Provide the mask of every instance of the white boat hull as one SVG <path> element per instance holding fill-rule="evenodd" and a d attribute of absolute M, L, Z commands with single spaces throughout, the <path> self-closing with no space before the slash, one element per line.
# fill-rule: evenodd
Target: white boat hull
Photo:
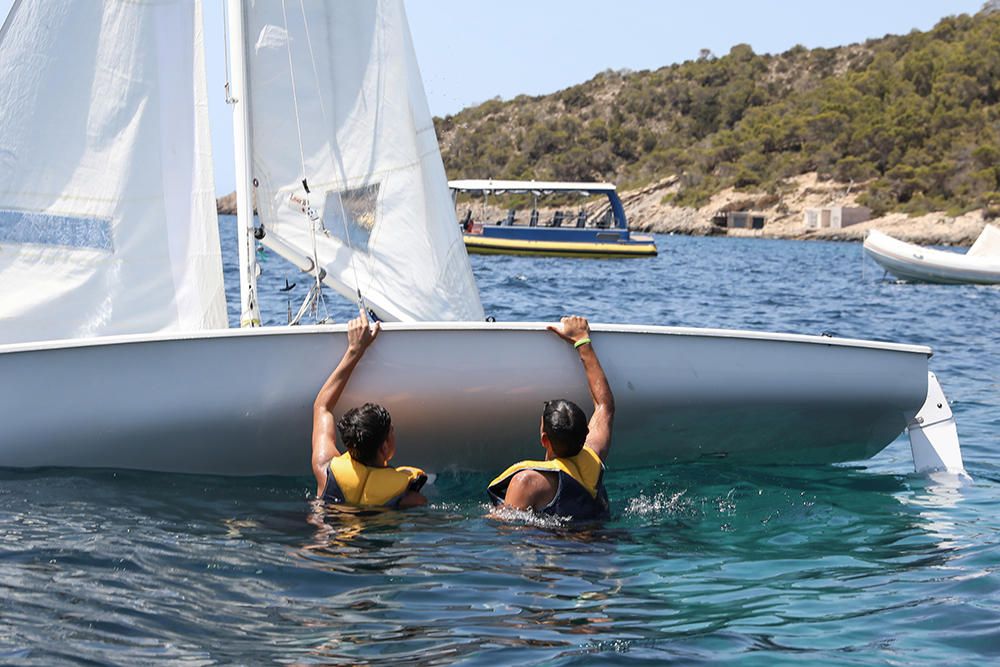
<path fill-rule="evenodd" d="M 311 405 L 318 389 L 347 345 L 343 326 L 230 330 L 187 336 L 127 336 L 95 340 L 0 346 L 0 467 L 98 467 L 231 475 L 309 475 Z M 594 325 L 594 341 L 616 397 L 615 447 L 609 463 L 621 468 L 706 457 L 737 457 L 754 462 L 817 463 L 864 459 L 875 454 L 899 435 L 925 402 L 929 348 L 806 336 L 677 328 Z M 419 465 L 432 471 L 450 467 L 494 471 L 519 458 L 543 454 L 537 438 L 542 400 L 563 397 L 591 406 L 581 365 L 572 349 L 537 323 L 388 324 L 355 373 L 340 404 L 345 408 L 371 400 L 388 406 L 396 425 L 399 450 L 395 463 Z"/>
<path fill-rule="evenodd" d="M 981 257 L 932 249 L 901 241 L 873 229 L 864 240 L 864 251 L 888 272 L 905 281 L 953 284 L 1000 284 L 1000 259 L 989 257 Z"/>

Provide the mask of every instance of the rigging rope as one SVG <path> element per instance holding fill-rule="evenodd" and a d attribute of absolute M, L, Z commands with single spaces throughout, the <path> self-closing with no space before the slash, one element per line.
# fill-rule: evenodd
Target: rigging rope
<path fill-rule="evenodd" d="M 370 311 L 362 294 L 361 283 L 356 264 L 355 251 L 352 244 L 350 231 L 342 196 L 338 196 L 337 199 L 340 210 L 340 216 L 344 226 L 344 235 L 349 251 L 349 261 L 354 277 L 359 309 L 364 316 Z M 308 51 L 317 91 L 321 89 L 317 65 L 304 5 L 303 0 L 299 0 Z M 334 151 L 330 140 L 326 144 L 331 164 L 335 164 L 338 168 L 342 186 L 346 191 L 347 185 L 347 177 L 345 168 L 338 152 Z M 323 127 L 330 127 L 330 125 L 322 95 L 317 95 L 323 123 Z M 334 142 L 337 137 L 333 137 Z"/>
<path fill-rule="evenodd" d="M 319 216 L 311 205 L 310 198 L 310 190 L 308 185 L 298 99 L 289 32 L 286 2 L 282 0 L 281 7 L 286 37 L 285 41 L 287 54 L 294 115 L 300 158 L 300 165 L 302 177 L 301 183 L 305 192 L 303 212 L 309 220 L 310 231 L 313 249 L 314 287 L 317 295 L 309 295 L 303 305 L 303 310 L 311 299 L 315 310 L 318 301 L 323 307 L 325 320 L 329 318 L 322 292 L 321 267 L 318 256 L 318 247 L 316 239 L 316 226 L 319 221 Z M 303 9 L 303 24 L 307 23 Z"/>
<path fill-rule="evenodd" d="M 318 255 L 317 225 L 323 225 L 320 217 L 309 202 L 310 194 L 304 152 L 304 146 L 300 115 L 299 102 L 291 46 L 291 40 L 286 38 L 286 46 L 298 144 L 302 177 L 302 185 L 305 192 L 305 204 L 304 212 L 310 221 L 310 230 L 312 245 L 316 295 L 311 295 L 315 311 L 316 304 L 323 305 L 324 319 L 328 319 L 325 298 L 322 291 L 321 266 Z M 361 291 L 361 284 L 345 208 L 342 196 L 337 196 L 337 202 L 344 227 L 344 238 L 349 251 L 349 261 L 354 278 L 358 299 L 358 306 L 362 313 L 367 313 L 368 309 Z M 304 3 L 300 0 L 299 6 L 317 93 L 321 90 L 317 67 Z M 331 163 L 339 168 L 342 187 L 346 189 L 347 183 L 346 171 L 341 161 L 332 148 L 331 141 L 335 141 L 336 137 L 325 142 Z M 322 95 L 316 94 L 319 105 L 324 128 L 330 127 Z M 288 16 L 286 0 L 282 0 L 282 13 L 286 35 L 288 35 Z"/>
<path fill-rule="evenodd" d="M 228 4 L 227 0 L 222 0 L 223 10 L 223 41 L 225 76 L 225 82 L 224 86 L 225 92 L 225 100 L 226 104 L 232 104 L 236 101 L 231 95 L 231 68 L 229 60 L 229 45 L 228 22 Z"/>

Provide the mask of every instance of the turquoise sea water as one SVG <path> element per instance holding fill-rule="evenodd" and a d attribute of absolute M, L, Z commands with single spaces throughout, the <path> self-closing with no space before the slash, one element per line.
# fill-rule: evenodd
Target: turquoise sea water
<path fill-rule="evenodd" d="M 990 664 L 1000 651 L 1000 288 L 902 285 L 884 281 L 856 244 L 659 236 L 660 256 L 649 260 L 592 261 L 503 257 L 472 257 L 486 311 L 500 319 L 546 320 L 574 312 L 596 320 L 819 333 L 927 344 L 936 349 L 931 364 L 952 401 L 972 482 L 913 476 L 908 446 L 902 437 L 872 461 L 824 468 L 657 463 L 640 470 L 608 471 L 613 520 L 587 529 L 503 523 L 484 518 L 484 475 L 441 475 L 429 490 L 430 508 L 365 516 L 314 512 L 309 478 L 230 478 L 82 470 L 0 471 L 0 662 L 16 664 L 111 663 L 258 664 L 262 663 L 561 664 L 663 663 L 698 664 Z M 284 281 L 294 282 L 293 309 L 307 286 L 301 276 L 269 255 L 263 259 L 262 303 L 273 324 L 286 321 Z M 351 316 L 354 307 L 329 294 L 329 311 L 338 321 Z M 236 300 L 235 257 L 226 257 L 230 302 Z M 289 455 L 308 457 L 308 443 L 288 443 Z M 224 239 L 232 236 L 231 220 L 223 219 Z"/>

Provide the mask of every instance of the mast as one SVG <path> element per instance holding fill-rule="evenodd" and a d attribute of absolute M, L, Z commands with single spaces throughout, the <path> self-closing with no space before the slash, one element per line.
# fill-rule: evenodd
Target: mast
<path fill-rule="evenodd" d="M 233 105 L 233 115 L 238 241 L 240 280 L 240 327 L 261 326 L 257 297 L 257 267 L 254 236 L 252 186 L 252 175 L 250 165 L 251 123 L 248 93 L 243 0 L 227 0 L 230 38 L 229 49 L 232 70 L 230 75 L 232 88 L 227 95 L 227 102 Z"/>

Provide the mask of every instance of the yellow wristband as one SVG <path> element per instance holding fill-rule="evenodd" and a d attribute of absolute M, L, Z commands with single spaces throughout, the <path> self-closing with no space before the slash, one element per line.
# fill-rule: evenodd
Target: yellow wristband
<path fill-rule="evenodd" d="M 575 342 L 574 345 L 574 349 L 576 349 L 582 346 L 583 345 L 592 343 L 591 338 L 587 337 Z"/>

